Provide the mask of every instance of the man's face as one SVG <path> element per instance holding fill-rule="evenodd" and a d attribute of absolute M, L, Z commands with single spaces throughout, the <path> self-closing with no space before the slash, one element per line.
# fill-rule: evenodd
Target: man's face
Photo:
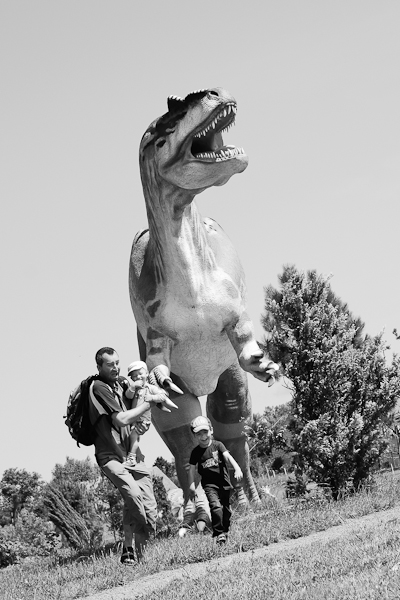
<path fill-rule="evenodd" d="M 199 446 L 203 448 L 207 448 L 211 443 L 212 435 L 212 430 L 204 429 L 194 434 L 194 435 Z"/>
<path fill-rule="evenodd" d="M 145 384 L 147 379 L 147 371 L 143 368 L 142 368 L 138 370 L 134 370 L 129 373 L 129 377 L 135 382 L 139 382 L 142 384 L 142 388 Z"/>
<path fill-rule="evenodd" d="M 106 353 L 102 355 L 103 362 L 101 366 L 98 366 L 99 376 L 100 374 L 101 378 L 110 383 L 115 383 L 117 380 L 120 372 L 119 361 L 119 356 L 115 353 L 111 355 Z"/>

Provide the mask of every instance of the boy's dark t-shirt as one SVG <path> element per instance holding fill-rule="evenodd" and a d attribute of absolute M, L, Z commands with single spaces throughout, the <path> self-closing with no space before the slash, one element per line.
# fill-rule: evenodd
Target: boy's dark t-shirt
<path fill-rule="evenodd" d="M 198 471 L 201 478 L 202 486 L 211 485 L 220 488 L 231 489 L 232 487 L 228 470 L 225 459 L 222 452 L 226 452 L 226 448 L 222 442 L 213 439 L 211 443 L 206 449 L 199 446 L 195 447 L 192 452 L 189 461 L 192 466 L 198 464 Z"/>

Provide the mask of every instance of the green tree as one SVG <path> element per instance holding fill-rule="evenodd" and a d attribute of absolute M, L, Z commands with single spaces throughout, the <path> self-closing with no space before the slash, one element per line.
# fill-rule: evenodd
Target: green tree
<path fill-rule="evenodd" d="M 72 547 L 79 550 L 87 550 L 93 547 L 92 538 L 91 534 L 84 519 L 71 505 L 57 486 L 49 484 L 44 488 L 43 501 L 48 517 L 64 535 Z"/>
<path fill-rule="evenodd" d="M 171 462 L 160 456 L 158 456 L 152 465 L 157 467 L 179 487 L 180 487 L 179 481 L 177 476 L 176 467 L 173 459 Z"/>
<path fill-rule="evenodd" d="M 124 504 L 122 496 L 118 490 L 105 475 L 102 475 L 101 479 L 96 489 L 97 495 L 101 502 L 101 511 L 106 523 L 113 535 L 115 541 L 119 540 L 123 532 L 123 508 Z"/>
<path fill-rule="evenodd" d="M 293 418 L 290 424 L 293 450 L 297 453 L 298 466 L 318 482 L 328 483 L 335 498 L 351 477 L 356 488 L 367 478 L 385 448 L 381 422 L 393 408 L 400 393 L 400 359 L 395 355 L 389 365 L 385 356 L 386 345 L 381 334 L 371 337 L 362 335 L 363 324 L 351 314 L 347 306 L 332 291 L 328 278 L 318 275 L 316 271 L 300 272 L 293 266 L 285 266 L 281 276 L 279 291 L 270 286 L 265 291 L 265 312 L 262 321 L 267 334 L 265 346 L 272 359 L 281 364 L 283 375 L 287 377 L 292 394 L 292 406 Z"/>
<path fill-rule="evenodd" d="M 254 413 L 251 422 L 246 427 L 246 431 L 249 442 L 251 463 L 252 471 L 258 476 L 262 475 L 266 468 L 270 469 L 279 470 L 283 467 L 289 467 L 291 463 L 291 437 L 289 426 L 292 418 L 291 403 L 287 403 L 273 407 L 266 407 L 263 414 Z"/>
<path fill-rule="evenodd" d="M 34 472 L 30 473 L 24 469 L 11 468 L 4 471 L 2 479 L 0 483 L 0 489 L 2 494 L 6 501 L 3 505 L 3 509 L 9 505 L 11 512 L 11 524 L 16 525 L 19 513 L 25 507 L 29 508 L 32 504 L 39 493 L 44 484 L 39 474 Z"/>
<path fill-rule="evenodd" d="M 93 547 L 97 546 L 101 543 L 103 531 L 103 522 L 102 515 L 104 511 L 104 507 L 102 503 L 102 499 L 98 493 L 98 488 L 101 481 L 101 474 L 99 468 L 91 462 L 90 458 L 79 460 L 68 457 L 64 465 L 56 464 L 52 472 L 51 486 L 58 489 L 61 493 L 63 497 L 68 503 L 83 519 L 90 534 L 90 542 Z"/>
<path fill-rule="evenodd" d="M 173 516 L 171 508 L 171 504 L 168 498 L 162 477 L 155 476 L 153 479 L 153 488 L 157 506 L 157 511 L 158 513 L 156 526 L 157 528 L 157 536 L 162 536 L 162 537 L 170 535 L 172 531 L 177 529 L 177 521 Z"/>

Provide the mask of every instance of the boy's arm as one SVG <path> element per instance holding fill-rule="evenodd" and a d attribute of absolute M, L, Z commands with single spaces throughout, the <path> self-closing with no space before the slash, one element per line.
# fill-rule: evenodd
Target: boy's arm
<path fill-rule="evenodd" d="M 223 455 L 227 462 L 233 467 L 234 471 L 234 476 L 236 480 L 241 479 L 243 478 L 243 474 L 241 468 L 229 452 L 228 450 L 227 450 L 223 452 Z"/>
<path fill-rule="evenodd" d="M 196 493 L 195 490 L 195 480 L 196 466 L 191 464 L 189 466 L 188 473 L 189 493 L 189 498 L 194 501 Z"/>

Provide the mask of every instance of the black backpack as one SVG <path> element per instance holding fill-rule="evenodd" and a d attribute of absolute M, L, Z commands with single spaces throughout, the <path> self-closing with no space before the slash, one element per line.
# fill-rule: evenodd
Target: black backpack
<path fill-rule="evenodd" d="M 91 383 L 99 377 L 95 375 L 89 377 L 81 382 L 70 394 L 66 412 L 64 416 L 65 422 L 73 439 L 77 441 L 78 448 L 80 444 L 87 446 L 94 444 L 96 433 L 94 427 L 91 423 L 89 415 L 90 389 Z"/>

